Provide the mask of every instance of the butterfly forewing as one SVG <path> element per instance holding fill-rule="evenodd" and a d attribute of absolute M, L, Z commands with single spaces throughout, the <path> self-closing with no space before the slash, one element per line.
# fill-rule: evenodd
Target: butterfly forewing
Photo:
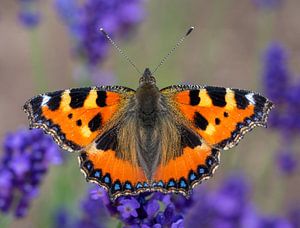
<path fill-rule="evenodd" d="M 191 128 L 195 129 L 204 141 L 215 148 L 228 149 L 236 145 L 245 133 L 249 131 L 256 126 L 266 126 L 267 117 L 269 112 L 274 105 L 264 97 L 254 92 L 243 90 L 209 86 L 187 85 L 179 85 L 177 86 L 173 86 L 162 89 L 161 92 L 175 103 L 180 114 L 189 121 Z"/>
<path fill-rule="evenodd" d="M 134 93 L 133 90 L 123 87 L 116 87 L 102 86 L 104 87 L 77 88 L 47 93 L 39 95 L 27 101 L 24 106 L 24 109 L 28 116 L 30 123 L 30 127 L 35 128 L 41 128 L 47 133 L 53 136 L 56 142 L 64 149 L 72 152 L 73 151 L 80 150 L 91 143 L 100 133 L 104 125 L 113 120 L 114 115 L 126 102 Z"/>

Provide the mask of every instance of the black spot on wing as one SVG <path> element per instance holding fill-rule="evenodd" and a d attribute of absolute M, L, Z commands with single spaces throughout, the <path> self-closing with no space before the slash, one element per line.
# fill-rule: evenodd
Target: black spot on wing
<path fill-rule="evenodd" d="M 96 114 L 89 122 L 88 125 L 89 129 L 93 132 L 101 128 L 102 124 L 102 118 L 100 113 Z"/>
<path fill-rule="evenodd" d="M 195 106 L 199 104 L 200 103 L 199 90 L 191 90 L 189 93 L 190 101 L 190 105 Z"/>
<path fill-rule="evenodd" d="M 215 124 L 218 125 L 219 125 L 221 121 L 220 120 L 219 118 L 215 118 Z"/>
<path fill-rule="evenodd" d="M 77 88 L 75 89 L 71 89 L 69 94 L 71 98 L 70 107 L 75 108 L 79 108 L 83 107 L 85 101 L 91 89 L 89 88 Z"/>
<path fill-rule="evenodd" d="M 105 151 L 110 149 L 115 151 L 117 148 L 117 130 L 116 128 L 112 128 L 112 129 L 104 133 L 103 134 L 100 138 L 95 141 L 97 149 Z M 116 155 L 118 155 L 117 153 Z"/>
<path fill-rule="evenodd" d="M 202 130 L 206 130 L 207 126 L 208 126 L 208 122 L 205 117 L 200 114 L 199 112 L 195 112 L 194 117 L 194 123 L 196 127 Z"/>
<path fill-rule="evenodd" d="M 186 127 L 183 126 L 181 129 L 181 142 L 182 148 L 188 147 L 193 148 L 200 145 L 201 146 L 202 144 L 200 139 L 198 135 Z"/>
<path fill-rule="evenodd" d="M 49 101 L 47 103 L 48 108 L 53 111 L 57 110 L 59 108 L 61 100 L 62 92 L 63 91 L 56 91 L 58 92 L 54 92 L 47 95 L 48 96 L 50 97 Z"/>
<path fill-rule="evenodd" d="M 246 99 L 246 94 L 250 93 L 247 91 L 235 89 L 231 89 L 234 91 L 235 95 L 234 97 L 235 97 L 236 104 L 239 110 L 240 109 L 246 109 L 249 104 L 249 102 L 247 98 Z"/>
<path fill-rule="evenodd" d="M 78 126 L 82 126 L 82 121 L 80 119 L 76 121 L 76 125 Z"/>
<path fill-rule="evenodd" d="M 226 93 L 226 89 L 221 87 L 213 87 L 210 86 L 206 87 L 207 92 L 212 101 L 213 105 L 217 106 L 222 107 L 226 106 L 226 102 L 225 97 Z"/>
<path fill-rule="evenodd" d="M 105 107 L 106 105 L 106 101 L 107 95 L 106 91 L 97 91 L 97 97 L 96 102 L 99 107 Z"/>

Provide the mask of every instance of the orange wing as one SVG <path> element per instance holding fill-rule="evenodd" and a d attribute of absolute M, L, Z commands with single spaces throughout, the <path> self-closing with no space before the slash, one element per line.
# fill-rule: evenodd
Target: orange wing
<path fill-rule="evenodd" d="M 114 118 L 114 114 L 124 106 L 130 97 L 134 94 L 134 90 L 128 88 L 117 86 L 102 86 L 104 87 L 81 88 L 63 90 L 39 95 L 27 101 L 24 106 L 24 109 L 28 116 L 31 128 L 41 128 L 47 133 L 53 136 L 54 140 L 64 149 L 71 152 L 73 151 L 80 150 L 90 144 L 99 134 L 104 126 Z"/>
<path fill-rule="evenodd" d="M 182 152 L 176 157 L 170 160 L 165 164 L 160 164 L 157 168 L 151 180 L 147 179 L 142 168 L 136 163 L 123 158 L 117 148 L 118 142 L 117 135 L 118 129 L 114 128 L 103 134 L 91 145 L 84 149 L 79 157 L 80 166 L 85 175 L 87 180 L 94 182 L 105 188 L 108 192 L 111 199 L 113 200 L 122 195 L 135 195 L 142 192 L 157 191 L 167 193 L 172 192 L 181 193 L 188 197 L 191 190 L 203 180 L 212 176 L 219 163 L 219 150 L 211 148 L 207 144 L 203 143 L 198 135 L 189 129 L 182 127 L 181 137 Z"/>
<path fill-rule="evenodd" d="M 119 125 L 117 125 L 104 132 L 91 144 L 82 151 L 79 157 L 80 166 L 88 181 L 94 182 L 103 187 L 107 190 L 111 199 L 114 200 L 121 195 L 134 195 L 141 192 L 150 191 L 148 182 L 143 171 L 137 162 L 124 158 L 119 150 L 118 139 L 117 135 Z"/>
<path fill-rule="evenodd" d="M 184 147 L 181 155 L 170 161 L 165 165 L 161 164 L 158 168 L 154 176 L 154 181 L 152 184 L 152 189 L 163 192 L 167 193 L 171 192 L 180 193 L 184 195 L 184 196 L 188 196 L 193 188 L 204 180 L 210 178 L 213 174 L 219 164 L 219 150 L 211 148 L 206 143 L 202 143 L 194 147 L 186 146 Z"/>
<path fill-rule="evenodd" d="M 274 105 L 264 97 L 254 92 L 243 90 L 218 87 L 204 86 L 179 85 L 177 86 L 172 86 L 161 90 L 162 93 L 172 101 L 182 115 L 183 119 L 187 120 L 188 124 L 200 135 L 207 144 L 215 148 L 228 149 L 236 145 L 243 136 L 246 133 L 256 126 L 266 126 L 267 117 L 269 112 Z"/>
<path fill-rule="evenodd" d="M 79 158 L 80 166 L 88 181 L 94 182 L 103 187 L 107 190 L 111 199 L 114 200 L 118 197 L 122 195 L 135 195 L 141 192 L 150 191 L 149 185 L 147 180 L 142 169 L 138 165 L 131 162 L 123 159 L 117 156 L 117 152 L 113 149 L 109 149 L 105 150 L 97 149 L 96 146 L 92 146 L 80 154 Z"/>

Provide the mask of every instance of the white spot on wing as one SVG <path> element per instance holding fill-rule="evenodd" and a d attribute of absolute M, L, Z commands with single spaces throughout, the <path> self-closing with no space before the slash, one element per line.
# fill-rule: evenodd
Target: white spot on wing
<path fill-rule="evenodd" d="M 43 100 L 41 106 L 45 106 L 47 104 L 51 97 L 47 96 L 48 95 L 43 95 Z"/>
<path fill-rule="evenodd" d="M 253 95 L 254 97 L 254 93 L 249 93 L 245 95 L 246 97 L 250 103 L 255 104 L 255 101 Z"/>

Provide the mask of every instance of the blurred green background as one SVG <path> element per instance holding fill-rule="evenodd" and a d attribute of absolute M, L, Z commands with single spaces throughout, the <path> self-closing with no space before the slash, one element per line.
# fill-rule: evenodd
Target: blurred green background
<path fill-rule="evenodd" d="M 196 28 L 184 43 L 156 73 L 157 84 L 161 88 L 173 84 L 187 83 L 242 88 L 262 93 L 262 54 L 270 41 L 280 41 L 289 49 L 290 69 L 294 72 L 300 72 L 300 13 L 300 1 L 296 0 L 283 1 L 279 9 L 258 9 L 251 0 L 232 0 L 220 1 L 216 0 L 206 1 L 154 0 L 144 2 L 145 18 L 128 38 L 116 41 L 133 60 L 139 68 L 154 67 L 191 25 Z M 83 86 L 74 80 L 74 73 L 78 67 L 78 60 L 71 57 L 71 42 L 66 29 L 53 9 L 53 0 L 44 0 L 39 7 L 44 19 L 35 31 L 28 31 L 20 25 L 16 15 L 20 7 L 16 1 L 8 0 L 0 0 L 0 101 L 1 113 L 0 138 L 2 139 L 6 133 L 27 125 L 27 117 L 21 108 L 26 100 L 40 92 Z M 280 144 L 278 134 L 270 129 L 258 128 L 246 135 L 237 147 L 222 153 L 220 166 L 213 177 L 206 184 L 214 186 L 227 174 L 234 170 L 242 170 L 252 182 L 255 200 L 263 211 L 280 214 L 295 199 L 299 199 L 300 185 L 300 175 L 284 177 L 274 169 L 274 155 Z M 11 227 L 51 227 L 56 209 L 64 207 L 70 209 L 74 214 L 78 213 L 78 202 L 84 195 L 88 185 L 78 167 L 77 155 L 65 152 L 66 162 L 61 166 L 55 166 L 51 168 L 41 187 L 40 195 L 33 203 L 28 216 L 20 220 L 0 216 L 0 226 L 6 223 Z M 111 48 L 109 56 L 100 67 L 106 70 L 114 72 L 117 78 L 117 84 L 133 88 L 137 88 L 139 76 L 115 49 Z"/>

